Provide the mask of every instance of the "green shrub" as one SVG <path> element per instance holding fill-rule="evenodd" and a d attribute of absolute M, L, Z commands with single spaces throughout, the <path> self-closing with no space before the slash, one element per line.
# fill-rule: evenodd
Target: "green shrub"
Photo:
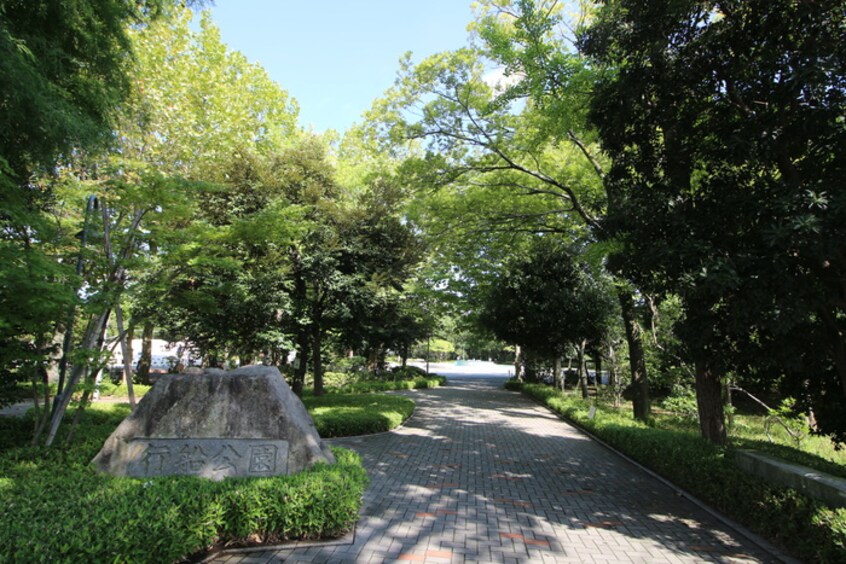
<path fill-rule="evenodd" d="M 358 356 L 354 356 L 350 357 L 340 357 L 331 362 L 327 368 L 328 371 L 351 374 L 366 372 L 368 361 L 366 357 Z"/>
<path fill-rule="evenodd" d="M 671 412 L 685 419 L 697 419 L 698 415 L 698 411 L 695 393 L 689 389 L 683 389 L 679 393 L 670 396 L 663 400 L 661 404 L 662 408 Z"/>
<path fill-rule="evenodd" d="M 416 377 L 410 380 L 362 380 L 344 385 L 338 388 L 327 388 L 327 393 L 333 394 L 338 393 L 348 394 L 349 393 L 363 393 L 434 388 L 446 384 L 446 378 L 441 376 L 431 375 L 428 377 Z"/>
<path fill-rule="evenodd" d="M 128 389 L 125 383 L 115 384 L 108 380 L 104 380 L 99 387 L 101 396 L 108 397 L 128 397 Z M 137 384 L 133 384 L 133 393 L 139 398 L 146 394 L 152 387 L 151 385 Z"/>
<path fill-rule="evenodd" d="M 515 378 L 511 378 L 505 382 L 504 387 L 506 390 L 515 391 L 521 391 L 523 387 L 524 382 Z"/>
<path fill-rule="evenodd" d="M 819 562 L 841 562 L 846 551 L 846 509 L 831 509 L 792 490 L 771 486 L 738 468 L 733 461 L 733 449 L 717 447 L 694 433 L 650 427 L 635 421 L 628 415 L 598 405 L 594 419 L 588 417 L 589 403 L 542 385 L 524 384 L 523 392 L 596 435 L 604 441 L 740 522 L 784 546 L 804 560 Z"/>
<path fill-rule="evenodd" d="M 78 441 L 68 448 L 16 447 L 0 453 L 0 493 L 3 509 L 0 513 L 0 562 L 98 562 L 102 561 L 171 562 L 208 549 L 213 543 L 248 543 L 258 539 L 270 541 L 338 536 L 355 524 L 367 478 L 358 455 L 352 452 L 333 448 L 338 464 L 319 465 L 294 476 L 227 479 L 217 483 L 187 475 L 149 479 L 118 478 L 99 474 L 88 464 L 112 430 L 128 412 L 128 407 L 91 408 L 76 434 Z M 1 433 L 33 422 L 25 420 L 0 420 Z"/>
<path fill-rule="evenodd" d="M 333 394 L 316 397 L 304 397 L 303 401 L 313 418 L 318 432 L 323 438 L 369 434 L 387 431 L 397 427 L 411 415 L 415 405 L 411 399 L 396 395 L 363 394 Z"/>
<path fill-rule="evenodd" d="M 354 377 L 346 373 L 340 372 L 326 372 L 324 375 L 324 386 L 328 388 L 339 388 L 353 381 Z"/>
<path fill-rule="evenodd" d="M 407 379 L 424 378 L 428 377 L 426 370 L 422 368 L 414 366 L 399 366 L 391 368 L 391 378 L 400 379 L 404 378 Z"/>

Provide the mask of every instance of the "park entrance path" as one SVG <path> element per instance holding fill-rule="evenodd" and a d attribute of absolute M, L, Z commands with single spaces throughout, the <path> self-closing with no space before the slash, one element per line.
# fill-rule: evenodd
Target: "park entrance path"
<path fill-rule="evenodd" d="M 219 554 L 211 560 L 216 563 L 315 562 L 517 562 L 773 562 L 773 557 L 659 481 L 597 443 L 520 394 L 501 390 L 502 379 L 451 378 L 447 387 L 408 393 L 418 403 L 416 412 L 403 428 L 385 434 L 332 441 L 360 452 L 372 481 L 354 534 L 340 544 Z"/>

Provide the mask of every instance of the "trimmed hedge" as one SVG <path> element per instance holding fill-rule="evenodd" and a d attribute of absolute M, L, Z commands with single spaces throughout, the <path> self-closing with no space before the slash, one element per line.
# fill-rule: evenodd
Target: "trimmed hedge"
<path fill-rule="evenodd" d="M 446 378 L 442 376 L 431 375 L 428 377 L 415 377 L 411 379 L 383 380 L 365 380 L 345 385 L 338 388 L 327 389 L 327 392 L 333 394 L 337 393 L 344 394 L 377 392 L 422 389 L 429 389 L 441 386 L 446 383 Z"/>
<path fill-rule="evenodd" d="M 612 446 L 728 515 L 787 549 L 803 560 L 818 562 L 843 562 L 846 558 L 846 509 L 832 509 L 793 490 L 771 486 L 738 468 L 733 461 L 733 449 L 717 447 L 694 433 L 653 428 L 633 420 L 629 414 L 621 414 L 598 405 L 594 419 L 587 417 L 590 404 L 578 398 L 565 395 L 548 386 L 533 384 L 521 384 L 522 392 L 594 434 Z"/>
<path fill-rule="evenodd" d="M 323 438 L 361 435 L 388 431 L 400 425 L 414 412 L 415 403 L 410 399 L 397 395 L 367 394 L 331 394 L 317 397 L 304 397 L 303 402 L 312 416 L 319 434 Z"/>
<path fill-rule="evenodd" d="M 408 365 L 404 367 L 400 366 L 391 367 L 390 372 L 394 378 L 404 378 L 411 379 L 420 377 L 421 378 L 427 378 L 429 375 L 425 369 L 415 366 Z"/>
<path fill-rule="evenodd" d="M 126 406 L 113 407 L 111 411 L 93 409 L 85 416 L 85 423 L 77 432 L 78 441 L 69 448 L 17 447 L 0 453 L 0 562 L 67 562 L 96 561 L 171 562 L 207 550 L 216 543 L 247 544 L 263 541 L 333 537 L 348 532 L 357 520 L 362 496 L 368 480 L 358 455 L 350 451 L 332 448 L 339 463 L 332 465 L 319 464 L 297 475 L 266 478 L 230 478 L 217 483 L 187 475 L 149 479 L 118 478 L 97 473 L 89 463 L 113 428 L 128 412 Z M 31 420 L 0 420 L 0 431 L 22 436 L 22 426 L 31 429 Z"/>

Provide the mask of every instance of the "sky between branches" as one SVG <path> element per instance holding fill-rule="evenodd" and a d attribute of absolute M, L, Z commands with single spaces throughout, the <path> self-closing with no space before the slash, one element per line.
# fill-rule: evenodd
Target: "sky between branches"
<path fill-rule="evenodd" d="M 343 133 L 393 82 L 400 58 L 406 51 L 413 51 L 415 61 L 437 52 L 459 48 L 467 43 L 467 25 L 472 20 L 471 0 L 323 0 L 316 2 L 297 0 L 217 0 L 211 8 L 215 23 L 220 28 L 223 41 L 266 69 L 270 76 L 298 100 L 300 107 L 300 123 L 307 128 L 311 126 L 317 133 L 331 128 Z"/>

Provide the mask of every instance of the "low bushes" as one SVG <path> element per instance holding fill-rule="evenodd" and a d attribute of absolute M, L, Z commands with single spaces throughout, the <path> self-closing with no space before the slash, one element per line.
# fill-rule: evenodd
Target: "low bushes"
<path fill-rule="evenodd" d="M 128 397 L 128 388 L 124 382 L 117 384 L 115 384 L 107 380 L 102 382 L 101 381 L 99 388 L 101 396 L 112 397 Z M 133 384 L 133 391 L 137 398 L 143 397 L 151 388 L 151 385 L 137 384 Z"/>
<path fill-rule="evenodd" d="M 524 384 L 522 381 L 512 378 L 505 382 L 504 387 L 506 390 L 515 391 L 522 391 Z"/>
<path fill-rule="evenodd" d="M 97 474 L 89 463 L 116 424 L 129 412 L 124 406 L 91 409 L 76 435 L 79 440 L 68 448 L 16 447 L 0 452 L 0 497 L 3 509 L 0 513 L 0 562 L 50 562 L 111 561 L 170 562 L 206 550 L 216 543 L 243 543 L 340 536 L 357 522 L 361 498 L 368 479 L 357 454 L 350 451 L 332 448 L 339 464 L 318 466 L 297 475 L 254 479 L 228 479 L 217 482 L 187 476 L 146 479 L 118 478 Z M 22 436 L 22 428 L 31 428 L 31 420 L 0 420 L 0 433 Z"/>
<path fill-rule="evenodd" d="M 411 415 L 415 406 L 413 400 L 397 395 L 365 394 L 330 394 L 317 397 L 312 396 L 303 398 L 303 402 L 312 416 L 319 434 L 324 438 L 368 434 L 387 431 L 397 427 Z"/>
<path fill-rule="evenodd" d="M 391 369 L 392 378 L 404 378 L 408 379 L 421 378 L 427 378 L 429 375 L 425 369 L 415 366 L 406 365 L 408 366 L 396 366 Z"/>
<path fill-rule="evenodd" d="M 435 388 L 445 384 L 446 378 L 441 376 L 431 375 L 428 377 L 422 377 L 418 376 L 411 379 L 383 380 L 364 380 L 348 384 L 337 388 L 327 389 L 328 393 L 340 393 L 344 394 L 378 392 L 402 390 L 425 389 Z"/>
<path fill-rule="evenodd" d="M 718 447 L 690 432 L 654 428 L 635 421 L 630 416 L 599 406 L 593 420 L 588 415 L 590 404 L 571 396 L 567 396 L 547 386 L 532 384 L 521 384 L 523 392 L 596 435 L 604 441 L 735 519 L 785 547 L 804 560 L 819 562 L 842 562 L 846 551 L 846 509 L 831 509 L 792 490 L 773 487 L 739 469 L 734 463 L 732 449 Z"/>

